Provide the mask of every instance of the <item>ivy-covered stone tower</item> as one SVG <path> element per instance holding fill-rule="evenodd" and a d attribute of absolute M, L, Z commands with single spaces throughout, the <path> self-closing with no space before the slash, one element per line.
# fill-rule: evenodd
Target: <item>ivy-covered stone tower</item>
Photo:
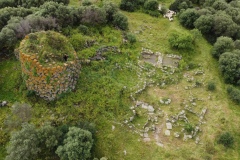
<path fill-rule="evenodd" d="M 19 58 L 21 63 L 22 75 L 28 89 L 34 91 L 41 97 L 46 100 L 51 101 L 57 98 L 61 94 L 72 90 L 75 88 L 80 71 L 81 66 L 76 54 L 70 42 L 68 42 L 67 38 L 59 33 L 52 31 L 42 31 L 40 32 L 32 33 L 28 35 L 21 41 L 19 49 Z"/>

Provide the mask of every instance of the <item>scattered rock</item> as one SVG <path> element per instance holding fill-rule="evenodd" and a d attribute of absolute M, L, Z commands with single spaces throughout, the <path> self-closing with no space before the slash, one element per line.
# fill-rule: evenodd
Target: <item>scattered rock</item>
<path fill-rule="evenodd" d="M 2 101 L 2 106 L 6 106 L 7 105 L 7 101 Z"/>
<path fill-rule="evenodd" d="M 127 151 L 125 149 L 123 152 L 125 156 L 127 155 Z"/>
<path fill-rule="evenodd" d="M 143 137 L 146 138 L 148 138 L 149 137 L 148 133 L 144 132 L 146 133 L 143 133 Z"/>
<path fill-rule="evenodd" d="M 176 14 L 176 12 L 169 10 L 165 13 L 167 14 L 164 14 L 164 18 L 168 18 L 170 20 L 168 21 L 173 21 L 173 16 L 177 15 Z"/>
<path fill-rule="evenodd" d="M 188 135 L 184 134 L 183 142 L 184 141 L 185 141 L 189 139 L 192 139 L 192 135 Z"/>
<path fill-rule="evenodd" d="M 134 116 L 133 116 L 129 118 L 129 120 L 131 123 L 134 119 Z"/>
<path fill-rule="evenodd" d="M 112 125 L 112 131 L 114 131 L 115 130 L 115 126 Z"/>
<path fill-rule="evenodd" d="M 154 110 L 153 106 L 149 105 L 148 108 L 149 113 L 150 112 L 154 112 Z"/>
<path fill-rule="evenodd" d="M 162 143 L 158 142 L 156 144 L 161 147 L 165 147 L 164 146 Z"/>
<path fill-rule="evenodd" d="M 150 142 L 152 140 L 148 137 L 147 137 L 142 140 L 145 142 Z"/>
<path fill-rule="evenodd" d="M 168 130 L 171 130 L 172 128 L 172 124 L 170 123 L 166 123 L 166 126 Z"/>
<path fill-rule="evenodd" d="M 165 134 L 166 136 L 170 136 L 170 130 L 165 130 Z"/>
<path fill-rule="evenodd" d="M 200 138 L 198 137 L 196 137 L 195 142 L 197 145 L 200 141 Z"/>
<path fill-rule="evenodd" d="M 180 135 L 178 132 L 175 132 L 174 134 L 174 138 L 175 137 L 177 138 L 181 136 Z"/>

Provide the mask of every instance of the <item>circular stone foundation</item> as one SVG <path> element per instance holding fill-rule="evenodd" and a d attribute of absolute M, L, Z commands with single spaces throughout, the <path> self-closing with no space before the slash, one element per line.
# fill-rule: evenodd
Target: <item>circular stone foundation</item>
<path fill-rule="evenodd" d="M 36 92 L 36 94 L 46 100 L 51 101 L 55 99 L 60 95 L 74 89 L 78 79 L 80 71 L 81 66 L 76 54 L 70 42 L 68 42 L 67 38 L 59 33 L 52 31 L 42 31 L 40 32 L 32 33 L 28 35 L 21 41 L 19 49 L 19 58 L 21 63 L 22 75 L 28 89 Z"/>

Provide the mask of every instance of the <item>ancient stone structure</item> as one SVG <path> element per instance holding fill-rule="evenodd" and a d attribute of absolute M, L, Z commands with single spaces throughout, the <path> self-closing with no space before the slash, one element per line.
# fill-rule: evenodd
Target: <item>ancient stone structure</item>
<path fill-rule="evenodd" d="M 21 41 L 19 49 L 19 57 L 21 64 L 23 78 L 25 82 L 28 89 L 36 92 L 36 94 L 46 100 L 51 101 L 55 99 L 63 93 L 70 91 L 74 89 L 78 79 L 80 71 L 81 66 L 77 57 L 76 53 L 71 45 L 64 36 L 58 33 L 52 31 L 42 32 L 33 33 L 28 35 Z M 45 40 L 49 40 L 53 44 L 56 39 L 56 45 L 58 45 L 57 51 L 60 51 L 57 53 L 51 53 L 53 46 L 50 45 L 50 50 L 44 51 L 38 48 L 43 48 L 46 43 Z M 68 45 L 68 50 L 72 53 L 59 53 L 64 50 L 64 45 Z M 43 37 L 44 40 L 42 41 L 31 40 L 31 36 L 36 38 Z M 28 44 L 34 42 L 34 46 Z M 31 50 L 31 47 L 35 47 L 35 49 Z M 51 36 L 56 38 L 51 39 Z M 55 37 L 60 37 L 59 39 Z M 37 53 L 32 53 L 35 51 Z"/>

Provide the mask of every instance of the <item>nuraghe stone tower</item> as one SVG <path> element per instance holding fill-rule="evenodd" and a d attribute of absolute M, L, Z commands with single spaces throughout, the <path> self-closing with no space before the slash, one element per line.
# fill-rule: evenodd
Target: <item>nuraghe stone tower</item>
<path fill-rule="evenodd" d="M 19 58 L 21 63 L 22 75 L 28 89 L 34 91 L 41 97 L 46 100 L 51 101 L 57 98 L 61 94 L 74 89 L 78 79 L 80 71 L 81 66 L 76 54 L 72 46 L 64 36 L 59 33 L 52 31 L 42 31 L 40 32 L 32 33 L 28 35 L 21 41 L 19 49 Z"/>

